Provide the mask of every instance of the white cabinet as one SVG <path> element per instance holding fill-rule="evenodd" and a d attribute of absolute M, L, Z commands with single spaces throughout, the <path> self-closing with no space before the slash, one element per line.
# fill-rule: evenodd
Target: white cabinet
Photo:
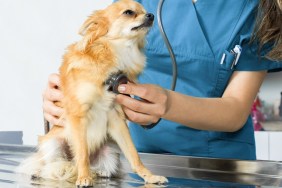
<path fill-rule="evenodd" d="M 256 151 L 257 159 L 262 160 L 269 160 L 269 132 L 265 131 L 256 131 L 255 134 L 256 147 Z"/>
<path fill-rule="evenodd" d="M 269 160 L 280 161 L 282 161 L 282 132 L 269 132 Z"/>
<path fill-rule="evenodd" d="M 256 145 L 256 149 L 257 159 L 260 160 L 265 160 L 282 161 L 282 132 L 278 131 L 274 132 L 275 131 L 256 131 L 255 134 Z"/>

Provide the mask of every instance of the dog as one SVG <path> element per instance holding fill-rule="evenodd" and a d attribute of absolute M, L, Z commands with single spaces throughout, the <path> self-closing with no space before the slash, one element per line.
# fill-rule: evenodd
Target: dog
<path fill-rule="evenodd" d="M 48 134 L 39 137 L 37 152 L 32 155 L 20 165 L 19 171 L 26 174 L 30 174 L 34 178 L 43 178 L 57 180 L 66 180 L 68 181 L 76 179 L 76 185 L 81 187 L 93 185 L 93 179 L 97 176 L 103 176 L 110 177 L 118 172 L 119 164 L 119 159 L 118 152 L 107 144 L 114 141 L 119 147 L 129 162 L 133 171 L 143 178 L 146 183 L 162 184 L 168 181 L 165 177 L 152 174 L 142 163 L 139 157 L 130 135 L 126 122 L 126 117 L 120 105 L 114 102 L 116 94 L 108 90 L 109 86 L 105 83 L 114 73 L 121 72 L 127 76 L 129 80 L 136 81 L 137 76 L 143 71 L 146 60 L 143 50 L 145 43 L 145 37 L 153 23 L 154 15 L 146 12 L 142 5 L 132 0 L 120 0 L 101 10 L 95 11 L 85 22 L 82 26 L 79 33 L 83 36 L 81 40 L 69 46 L 63 57 L 63 61 L 60 67 L 60 74 L 61 84 L 60 88 L 64 95 L 63 101 L 56 104 L 64 107 L 66 113 L 61 117 L 66 123 L 65 127 L 54 125 Z"/>

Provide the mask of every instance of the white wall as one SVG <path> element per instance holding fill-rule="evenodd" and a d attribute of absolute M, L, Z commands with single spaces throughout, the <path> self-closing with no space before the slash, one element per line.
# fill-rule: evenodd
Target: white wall
<path fill-rule="evenodd" d="M 6 131 L 23 130 L 24 134 L 24 144 L 33 145 L 37 143 L 37 135 L 43 134 L 42 96 L 42 92 L 46 85 L 48 76 L 51 72 L 56 72 L 61 62 L 61 58 L 67 45 L 73 42 L 79 38 L 77 31 L 85 19 L 93 10 L 100 9 L 111 3 L 113 0 L 59 0 L 0 0 L 0 63 L 1 67 L 0 80 L 0 92 L 0 131 Z"/>

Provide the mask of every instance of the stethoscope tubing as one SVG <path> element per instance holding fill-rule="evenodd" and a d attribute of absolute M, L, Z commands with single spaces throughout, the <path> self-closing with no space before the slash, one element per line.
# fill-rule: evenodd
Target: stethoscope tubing
<path fill-rule="evenodd" d="M 172 63 L 172 79 L 171 88 L 169 88 L 173 91 L 175 90 L 177 79 L 177 65 L 175 55 L 172 48 L 165 31 L 163 27 L 162 20 L 162 8 L 164 0 L 160 0 L 158 4 L 157 11 L 157 19 L 159 28 L 163 39 L 168 50 Z"/>
<path fill-rule="evenodd" d="M 164 0 L 160 0 L 158 4 L 157 11 L 157 16 L 158 26 L 160 30 L 160 32 L 167 48 L 171 59 L 172 65 L 172 80 L 170 89 L 173 91 L 175 90 L 177 79 L 177 65 L 175 55 L 172 48 L 165 31 L 163 27 L 162 20 L 162 16 L 161 11 L 162 13 L 162 8 Z M 145 129 L 151 129 L 157 125 L 161 120 L 161 118 L 155 123 L 150 123 L 152 124 L 141 126 Z"/>

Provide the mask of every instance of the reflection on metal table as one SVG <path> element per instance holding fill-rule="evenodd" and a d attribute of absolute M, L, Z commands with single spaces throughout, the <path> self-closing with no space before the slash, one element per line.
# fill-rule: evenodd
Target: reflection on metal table
<path fill-rule="evenodd" d="M 282 187 L 282 163 L 271 161 L 255 161 L 229 160 L 205 158 L 167 155 L 140 153 L 141 160 L 154 173 L 168 177 L 169 183 L 165 185 L 145 185 L 143 181 L 135 174 L 131 172 L 129 165 L 125 159 L 121 156 L 123 174 L 121 178 L 97 179 L 93 187 L 103 188 L 110 187 L 120 187 L 124 188 L 137 187 L 141 188 L 166 187 L 178 188 L 191 187 L 264 187 Z M 71 187 L 75 187 L 74 184 L 66 182 L 39 181 L 35 182 L 29 181 L 22 181 L 14 171 L 21 161 L 33 152 L 35 148 L 30 146 L 10 145 L 0 145 L 0 188 L 30 188 L 34 187 L 39 188 L 45 188 L 60 187 L 64 188 Z"/>

